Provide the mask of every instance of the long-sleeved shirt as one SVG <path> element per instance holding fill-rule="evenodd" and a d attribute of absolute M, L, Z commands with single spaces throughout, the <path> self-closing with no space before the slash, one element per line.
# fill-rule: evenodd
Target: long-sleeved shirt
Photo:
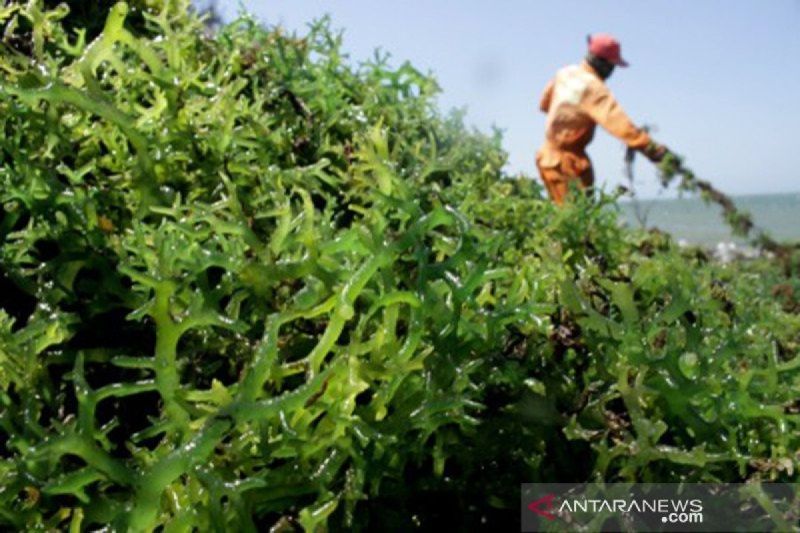
<path fill-rule="evenodd" d="M 651 141 L 647 132 L 635 126 L 618 103 L 602 79 L 596 74 L 588 63 L 563 67 L 547 85 L 541 98 L 540 107 L 542 111 L 547 113 L 546 128 L 546 140 L 539 152 L 539 164 L 544 167 L 556 167 L 561 159 L 559 152 L 569 152 L 585 158 L 585 148 L 593 138 L 596 124 L 599 124 L 612 134 L 633 148 L 643 148 Z"/>

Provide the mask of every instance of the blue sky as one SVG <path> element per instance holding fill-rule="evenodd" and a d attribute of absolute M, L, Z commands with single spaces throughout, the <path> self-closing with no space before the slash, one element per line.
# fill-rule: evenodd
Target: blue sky
<path fill-rule="evenodd" d="M 504 130 L 504 145 L 509 154 L 509 171 L 536 175 L 534 155 L 543 138 L 544 116 L 536 109 L 542 88 L 559 67 L 579 61 L 584 55 L 586 33 L 611 32 L 621 40 L 623 55 L 632 65 L 614 73 L 608 84 L 634 122 L 653 124 L 657 129 L 653 136 L 687 158 L 687 164 L 699 175 L 729 193 L 800 192 L 800 0 L 607 1 L 439 0 L 386 1 L 382 0 L 279 0 L 231 2 L 217 2 L 224 19 L 231 20 L 243 7 L 268 25 L 280 25 L 303 34 L 309 21 L 328 12 L 335 27 L 344 29 L 344 47 L 354 62 L 368 58 L 378 46 L 392 55 L 394 65 L 406 60 L 436 76 L 444 92 L 439 97 L 440 108 L 467 107 L 467 121 L 486 132 L 493 124 Z M 589 150 L 599 182 L 610 188 L 622 181 L 622 144 L 600 129 Z M 637 166 L 637 189 L 644 198 L 660 195 L 654 169 L 641 158 Z"/>

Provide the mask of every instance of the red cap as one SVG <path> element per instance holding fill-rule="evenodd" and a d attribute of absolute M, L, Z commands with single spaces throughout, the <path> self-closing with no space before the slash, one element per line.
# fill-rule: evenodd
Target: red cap
<path fill-rule="evenodd" d="M 622 67 L 627 67 L 628 63 L 621 57 L 621 49 L 619 41 L 610 34 L 598 33 L 588 37 L 588 41 L 589 53 L 606 60 L 615 65 Z"/>

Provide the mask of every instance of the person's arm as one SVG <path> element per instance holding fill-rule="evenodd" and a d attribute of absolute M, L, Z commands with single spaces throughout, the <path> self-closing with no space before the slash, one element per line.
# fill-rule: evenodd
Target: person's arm
<path fill-rule="evenodd" d="M 554 80 L 551 80 L 547 85 L 542 95 L 539 106 L 542 112 L 547 113 L 549 110 L 552 99 L 552 95 L 554 86 Z"/>
<path fill-rule="evenodd" d="M 599 124 L 610 133 L 621 140 L 631 148 L 642 150 L 646 148 L 651 141 L 649 134 L 644 130 L 636 127 L 605 85 L 598 85 L 586 91 L 582 106 L 595 122 Z"/>

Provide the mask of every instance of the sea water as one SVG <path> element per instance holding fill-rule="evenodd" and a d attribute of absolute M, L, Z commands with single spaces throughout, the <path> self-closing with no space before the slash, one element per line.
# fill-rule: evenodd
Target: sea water
<path fill-rule="evenodd" d="M 724 221 L 720 207 L 714 204 L 707 204 L 701 199 L 694 196 L 674 199 L 638 200 L 620 202 L 620 220 L 632 227 L 655 227 L 672 235 L 677 242 L 719 248 L 732 247 L 745 248 L 746 242 L 743 238 L 733 236 L 729 226 Z M 739 210 L 749 212 L 756 228 L 766 230 L 775 240 L 800 242 L 800 193 L 784 193 L 780 194 L 746 195 L 733 196 L 732 199 Z"/>

